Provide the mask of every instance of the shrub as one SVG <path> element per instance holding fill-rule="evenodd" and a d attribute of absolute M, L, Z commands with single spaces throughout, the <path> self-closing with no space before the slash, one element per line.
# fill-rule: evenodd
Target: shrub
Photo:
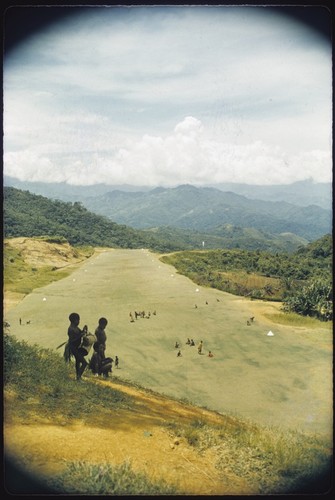
<path fill-rule="evenodd" d="M 51 485 L 53 489 L 62 493 L 72 494 L 125 496 L 123 495 L 171 495 L 180 494 L 174 486 L 170 486 L 163 482 L 152 482 L 144 473 L 137 473 L 132 470 L 130 462 L 125 462 L 118 466 L 113 466 L 109 464 L 93 464 L 82 462 L 74 462 L 69 464 L 63 473 L 57 476 L 52 480 Z"/>
<path fill-rule="evenodd" d="M 332 320 L 333 316 L 332 285 L 320 280 L 312 280 L 304 287 L 300 291 L 296 291 L 293 295 L 290 295 L 285 298 L 283 307 L 284 311 L 295 312 L 302 315 L 314 317 L 324 321 Z"/>

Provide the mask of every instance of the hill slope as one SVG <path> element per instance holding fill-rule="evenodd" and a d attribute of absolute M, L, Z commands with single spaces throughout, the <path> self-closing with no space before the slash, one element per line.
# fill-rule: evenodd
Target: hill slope
<path fill-rule="evenodd" d="M 249 199 L 231 192 L 225 192 L 212 188 L 198 188 L 188 185 L 184 185 L 176 188 L 165 189 L 157 188 L 148 192 L 135 192 L 112 191 L 101 196 L 86 198 L 83 202 L 88 209 L 104 215 L 120 223 L 139 228 L 146 228 L 164 226 L 171 226 L 186 229 L 209 232 L 217 232 L 219 228 L 226 224 L 231 224 L 239 227 L 259 229 L 273 234 L 288 233 L 293 233 L 310 241 L 319 237 L 331 230 L 331 211 L 323 209 L 317 206 L 300 207 L 284 202 L 273 202 Z"/>
<path fill-rule="evenodd" d="M 9 237 L 60 236 L 65 238 L 73 245 L 82 245 L 103 246 L 121 248 L 137 248 L 146 247 L 160 250 L 176 249 L 172 242 L 171 248 L 168 242 L 162 244 L 154 236 L 128 227 L 122 226 L 102 216 L 90 212 L 78 202 L 62 202 L 58 200 L 51 200 L 42 196 L 33 194 L 10 187 L 4 187 L 4 236 Z"/>
<path fill-rule="evenodd" d="M 124 225 L 120 225 L 103 216 L 90 212 L 79 202 L 65 202 L 50 199 L 11 187 L 4 187 L 4 229 L 6 237 L 30 237 L 47 235 L 64 237 L 72 244 L 86 244 L 96 246 L 102 246 L 128 248 L 139 248 L 144 247 L 164 252 L 187 249 L 201 248 L 203 240 L 208 248 L 232 248 L 239 247 L 249 249 L 260 249 L 276 252 L 293 251 L 307 243 L 307 239 L 288 233 L 274 235 L 261 230 L 240 228 L 227 224 L 218 228 L 211 234 L 201 231 L 171 227 L 154 228 L 147 230 L 138 230 Z"/>

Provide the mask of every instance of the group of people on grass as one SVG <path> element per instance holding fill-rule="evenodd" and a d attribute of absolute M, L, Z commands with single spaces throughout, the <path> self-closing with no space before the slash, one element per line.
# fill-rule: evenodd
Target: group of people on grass
<path fill-rule="evenodd" d="M 76 379 L 81 380 L 84 372 L 87 367 L 92 371 L 94 375 L 98 377 L 100 375 L 107 378 L 112 371 L 112 366 L 114 362 L 113 358 L 105 356 L 107 338 L 105 330 L 108 323 L 107 318 L 101 317 L 98 321 L 98 325 L 93 334 L 89 333 L 87 325 L 79 329 L 80 317 L 78 313 L 73 312 L 69 316 L 70 324 L 68 328 L 68 341 L 65 346 L 64 357 L 68 362 L 73 355 L 75 361 Z M 203 342 L 201 339 L 197 347 L 198 354 L 202 354 Z M 179 343 L 177 341 L 174 347 L 179 349 L 177 355 L 182 356 Z M 93 353 L 91 358 L 88 362 L 86 357 L 89 353 L 93 345 Z M 187 339 L 186 344 L 191 346 L 195 346 L 194 340 Z M 115 367 L 118 368 L 118 356 L 115 356 Z M 209 350 L 208 357 L 213 357 L 213 353 Z"/>
<path fill-rule="evenodd" d="M 107 338 L 105 330 L 108 323 L 107 319 L 103 317 L 99 319 L 94 335 L 88 332 L 88 328 L 86 324 L 82 329 L 79 328 L 80 318 L 79 313 L 71 313 L 69 316 L 70 324 L 68 330 L 68 341 L 65 348 L 64 357 L 68 360 L 73 356 L 75 360 L 76 379 L 80 381 L 87 366 L 92 371 L 95 376 L 103 375 L 106 379 L 112 371 L 112 365 L 114 361 L 112 358 L 105 355 Z M 93 345 L 93 353 L 89 362 L 86 357 L 89 353 Z M 115 355 L 115 366 L 118 367 L 118 357 Z"/>
<path fill-rule="evenodd" d="M 135 311 L 133 316 L 133 312 L 129 312 L 130 322 L 132 322 L 132 323 L 139 318 L 143 318 L 150 319 L 151 315 L 151 313 L 150 311 L 146 313 L 144 310 L 142 311 Z M 152 315 L 156 316 L 156 310 L 154 310 L 152 314 Z"/>
<path fill-rule="evenodd" d="M 198 354 L 201 355 L 202 353 L 203 346 L 203 342 L 201 339 L 197 347 Z M 177 357 L 178 357 L 182 356 L 181 351 L 179 348 L 180 346 L 179 342 L 177 341 L 176 340 L 175 347 L 175 348 L 180 350 L 177 353 Z M 195 343 L 193 339 L 189 339 L 189 337 L 186 342 L 186 345 L 193 346 L 195 346 Z M 209 350 L 208 357 L 214 357 L 213 353 L 210 351 Z"/>

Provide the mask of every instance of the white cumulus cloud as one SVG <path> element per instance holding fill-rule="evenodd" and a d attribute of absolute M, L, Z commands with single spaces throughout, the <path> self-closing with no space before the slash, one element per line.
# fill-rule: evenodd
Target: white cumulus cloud
<path fill-rule="evenodd" d="M 260 140 L 245 144 L 235 144 L 212 138 L 200 120 L 189 115 L 176 125 L 171 133 L 165 136 L 145 135 L 137 141 L 126 141 L 124 146 L 104 155 L 95 152 L 80 159 L 75 155 L 68 155 L 54 161 L 48 157 L 45 151 L 39 152 L 28 149 L 16 153 L 12 152 L 5 154 L 5 174 L 24 180 L 62 182 L 85 185 L 98 183 L 117 184 L 130 183 L 134 185 L 163 186 L 173 186 L 186 183 L 198 185 L 226 182 L 234 182 L 254 184 L 283 184 L 311 178 L 319 182 L 330 182 L 329 173 L 331 166 L 331 158 L 329 153 L 315 150 L 289 155 L 277 147 L 270 146 Z"/>
<path fill-rule="evenodd" d="M 269 8 L 200 7 L 93 8 L 39 32 L 19 46 L 4 62 L 4 174 L 24 180 L 91 184 L 95 183 L 174 186 L 183 182 L 198 185 L 231 182 L 263 184 L 283 184 L 310 178 L 322 182 L 330 182 L 332 172 L 331 151 L 332 129 L 331 105 L 332 73 L 331 45 L 301 24 L 276 14 Z"/>

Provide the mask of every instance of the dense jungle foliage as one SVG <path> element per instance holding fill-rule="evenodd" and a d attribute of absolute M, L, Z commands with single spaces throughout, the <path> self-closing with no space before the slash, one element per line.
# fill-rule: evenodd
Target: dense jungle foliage
<path fill-rule="evenodd" d="M 185 251 L 163 256 L 162 261 L 172 265 L 182 274 L 187 276 L 200 285 L 208 286 L 239 295 L 262 299 L 284 301 L 284 310 L 315 317 L 324 320 L 332 320 L 332 238 L 329 234 L 291 254 L 280 253 L 272 254 L 264 251 L 228 250 L 198 251 Z"/>
<path fill-rule="evenodd" d="M 144 247 L 159 251 L 172 251 L 181 248 L 172 242 L 159 240 L 154 235 L 122 225 L 115 223 L 103 216 L 90 212 L 79 202 L 64 202 L 57 200 L 51 200 L 42 196 L 32 194 L 28 191 L 22 191 L 7 186 L 4 190 L 4 234 L 6 238 L 15 237 L 22 237 L 51 236 L 56 235 L 63 236 L 72 246 L 81 245 L 102 246 L 120 248 L 140 248 Z"/>

